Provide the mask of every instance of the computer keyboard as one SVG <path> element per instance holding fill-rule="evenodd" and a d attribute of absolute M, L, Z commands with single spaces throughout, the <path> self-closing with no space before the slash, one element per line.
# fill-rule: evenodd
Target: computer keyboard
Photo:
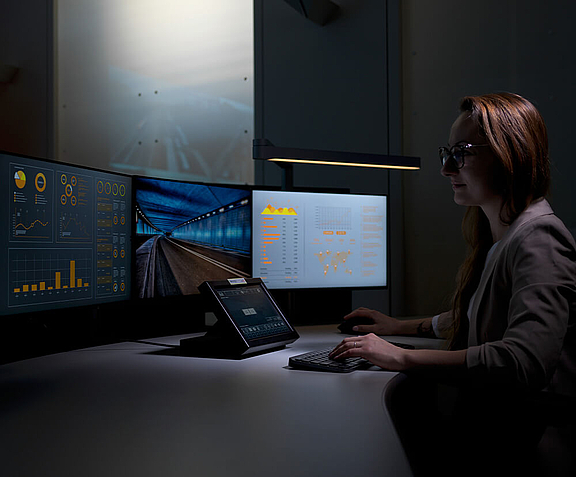
<path fill-rule="evenodd" d="M 360 369 L 364 369 L 373 365 L 364 358 L 357 357 L 347 358 L 336 360 L 329 358 L 329 353 L 335 348 L 331 347 L 325 349 L 317 350 L 294 356 L 289 358 L 289 366 L 299 369 L 327 371 L 345 373 Z M 397 346 L 409 349 L 415 348 L 411 345 L 400 343 L 391 343 Z"/>
<path fill-rule="evenodd" d="M 289 366 L 296 368 L 312 370 L 319 370 L 337 372 L 343 373 L 370 366 L 372 364 L 362 358 L 346 358 L 338 361 L 330 359 L 328 356 L 333 349 L 333 347 L 325 349 L 318 350 L 305 353 L 295 356 L 289 358 Z"/>

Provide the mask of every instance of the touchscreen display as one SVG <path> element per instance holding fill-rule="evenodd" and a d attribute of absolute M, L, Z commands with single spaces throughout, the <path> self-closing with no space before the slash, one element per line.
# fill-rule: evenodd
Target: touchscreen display
<path fill-rule="evenodd" d="M 256 285 L 236 289 L 232 288 L 215 290 L 222 304 L 240 331 L 247 340 L 251 340 L 270 337 L 278 334 L 287 333 L 292 331 L 278 311 L 271 302 L 268 296 L 260 286 Z"/>

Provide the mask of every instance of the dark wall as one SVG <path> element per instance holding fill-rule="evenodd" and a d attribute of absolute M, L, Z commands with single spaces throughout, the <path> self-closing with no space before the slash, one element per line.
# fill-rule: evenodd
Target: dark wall
<path fill-rule="evenodd" d="M 0 149 L 40 157 L 53 157 L 54 139 L 53 114 L 53 0 L 40 1 L 34 0 L 3 0 L 0 18 L 0 70 L 4 64 L 19 68 L 9 83 L 0 82 Z"/>
<path fill-rule="evenodd" d="M 399 3 L 395 1 L 361 2 L 349 0 L 338 0 L 339 11 L 336 17 L 322 26 L 304 17 L 283 0 L 256 0 L 255 4 L 255 137 L 267 139 L 277 146 L 387 154 L 400 154 L 400 70 Z M 294 169 L 295 186 L 346 188 L 355 193 L 390 194 L 392 265 L 391 287 L 385 290 L 353 292 L 353 306 L 368 306 L 385 310 L 400 304 L 401 288 L 401 209 L 400 175 L 379 170 L 341 167 L 299 166 Z M 268 185 L 280 185 L 280 168 L 273 164 L 257 163 L 256 168 L 256 183 Z M 391 303 L 391 293 L 395 293 L 396 301 Z"/>
<path fill-rule="evenodd" d="M 438 146 L 447 144 L 450 126 L 458 114 L 459 99 L 466 95 L 512 90 L 536 103 L 548 126 L 552 169 L 552 207 L 571 230 L 576 235 L 576 196 L 573 185 L 576 169 L 571 143 L 573 136 L 576 100 L 572 92 L 576 71 L 575 38 L 573 20 L 576 15 L 576 3 L 568 0 L 547 2 L 504 0 L 487 0 L 480 2 L 402 0 L 403 154 L 422 156 L 422 169 L 416 173 L 404 175 L 406 314 L 434 313 L 448 308 L 455 280 L 455 274 L 465 252 L 460 230 L 463 208 L 455 204 L 448 180 L 440 175 L 440 166 L 437 154 Z"/>

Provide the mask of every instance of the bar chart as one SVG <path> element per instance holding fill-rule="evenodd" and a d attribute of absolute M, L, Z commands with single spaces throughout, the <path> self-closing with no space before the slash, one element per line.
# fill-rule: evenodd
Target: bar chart
<path fill-rule="evenodd" d="M 11 293 L 9 299 L 10 305 L 17 306 L 20 301 L 39 303 L 90 298 L 92 294 L 92 259 L 90 250 L 82 249 L 67 249 L 63 250 L 45 249 L 14 249 L 9 252 L 10 272 L 10 287 Z"/>
<path fill-rule="evenodd" d="M 259 274 L 263 280 L 281 280 L 285 282 L 297 282 L 301 273 L 300 252 L 302 244 L 300 230 L 300 225 L 302 218 L 296 207 L 290 206 L 268 204 L 260 213 L 260 231 L 254 235 L 258 239 L 260 257 L 259 266 Z"/>

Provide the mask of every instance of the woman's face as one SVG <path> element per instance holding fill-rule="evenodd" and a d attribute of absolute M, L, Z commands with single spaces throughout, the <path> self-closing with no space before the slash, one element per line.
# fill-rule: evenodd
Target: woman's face
<path fill-rule="evenodd" d="M 467 148 L 464 153 L 464 166 L 458 170 L 453 159 L 449 159 L 442 167 L 441 174 L 450 179 L 454 193 L 454 200 L 457 204 L 465 206 L 479 206 L 484 208 L 488 206 L 495 206 L 499 209 L 502 199 L 501 195 L 495 190 L 495 183 L 499 182 L 494 176 L 496 169 L 496 159 L 489 146 L 485 146 L 487 140 L 480 136 L 477 127 L 466 112 L 461 114 L 452 125 L 448 147 L 465 144 L 480 145 L 484 146 Z"/>

